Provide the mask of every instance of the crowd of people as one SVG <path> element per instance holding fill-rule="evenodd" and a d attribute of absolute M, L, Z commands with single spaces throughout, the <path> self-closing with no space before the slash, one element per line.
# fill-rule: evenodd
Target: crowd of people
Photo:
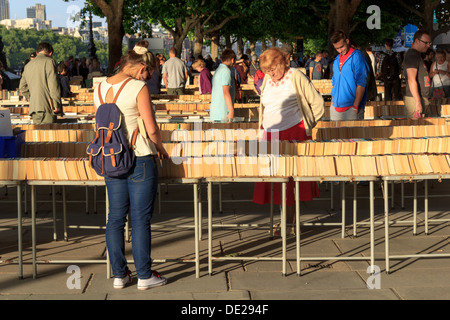
<path fill-rule="evenodd" d="M 86 80 L 95 76 L 102 75 L 100 64 L 97 58 L 87 59 L 84 57 L 80 59 L 69 55 L 68 59 L 57 64 L 52 57 L 53 55 L 53 48 L 51 44 L 47 42 L 42 42 L 38 46 L 35 52 L 32 52 L 26 61 L 22 70 L 19 89 L 27 100 L 30 102 L 30 110 L 29 114 L 34 124 L 41 124 L 54 123 L 58 114 L 63 114 L 62 110 L 61 99 L 71 97 L 72 93 L 70 87 L 70 81 L 77 79 L 82 87 L 86 87 Z"/>
<path fill-rule="evenodd" d="M 224 49 L 219 59 L 189 57 L 187 62 L 178 59 L 176 49 L 170 49 L 168 61 L 162 54 L 153 55 L 148 49 L 148 42 L 141 41 L 117 63 L 114 73 L 94 89 L 94 105 L 97 109 L 102 103 L 114 101 L 124 117 L 123 125 L 129 141 L 138 125 L 138 117 L 142 118 L 146 132 L 136 141 L 135 148 L 136 162 L 132 170 L 121 177 L 106 177 L 110 211 L 106 231 L 106 240 L 114 277 L 113 287 L 119 289 L 125 287 L 132 281 L 124 254 L 124 231 L 126 216 L 130 212 L 132 224 L 132 248 L 138 280 L 138 289 L 145 289 L 165 284 L 167 280 L 152 269 L 150 222 L 153 212 L 158 180 L 155 158 L 167 159 L 169 156 L 163 146 L 159 129 L 151 103 L 151 94 L 159 94 L 162 86 L 166 88 L 168 94 L 183 94 L 190 78 L 198 72 L 200 94 L 211 94 L 210 117 L 213 122 L 230 122 L 235 118 L 234 108 L 239 86 L 252 79 L 260 96 L 259 119 L 259 139 L 298 141 L 311 139 L 312 130 L 324 114 L 324 100 L 311 80 L 331 78 L 332 84 L 330 115 L 331 120 L 352 120 L 363 119 L 366 101 L 371 98 L 371 88 L 376 78 L 383 80 L 385 88 L 385 99 L 401 99 L 400 89 L 402 76 L 406 84 L 404 100 L 408 118 L 419 118 L 426 114 L 430 97 L 448 97 L 450 73 L 446 51 L 437 50 L 435 57 L 430 54 L 431 38 L 427 32 L 420 30 L 414 36 L 413 44 L 403 57 L 392 50 L 392 40 L 386 40 L 384 52 L 376 55 L 370 50 L 362 49 L 352 42 L 344 32 L 336 31 L 329 38 L 338 55 L 331 59 L 327 50 L 319 52 L 313 57 L 305 57 L 302 62 L 297 55 L 292 55 L 277 47 L 267 49 L 259 57 L 247 53 L 238 58 L 232 49 Z M 53 48 L 49 43 L 41 43 L 24 69 L 19 89 L 30 102 L 29 113 L 34 123 L 53 123 L 61 104 L 61 97 L 70 94 L 69 80 L 76 76 L 83 77 L 99 69 L 95 59 L 89 65 L 85 59 L 68 60 L 57 66 L 52 58 Z M 294 233 L 295 212 L 294 185 L 291 179 L 287 185 L 287 235 Z M 253 201 L 259 204 L 270 202 L 271 186 L 266 183 L 255 183 Z M 300 201 L 310 201 L 320 194 L 316 183 L 304 182 L 300 186 Z M 281 204 L 281 185 L 274 184 L 274 203 Z M 280 235 L 280 225 L 274 229 L 274 235 Z"/>

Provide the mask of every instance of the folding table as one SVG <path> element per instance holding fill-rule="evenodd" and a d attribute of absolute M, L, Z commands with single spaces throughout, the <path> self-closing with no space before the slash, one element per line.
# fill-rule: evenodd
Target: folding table
<path fill-rule="evenodd" d="M 276 177 L 236 177 L 232 178 L 222 177 L 212 178 L 205 178 L 205 182 L 207 183 L 208 213 L 208 272 L 210 276 L 212 273 L 212 264 L 213 260 L 280 260 L 282 263 L 282 276 L 286 275 L 287 260 L 286 229 L 286 185 L 290 178 Z M 282 184 L 281 193 L 282 198 L 281 213 L 281 227 L 282 249 L 281 257 L 242 256 L 236 257 L 213 257 L 212 248 L 213 225 L 212 210 L 212 184 L 217 182 L 234 183 L 249 183 L 261 182 L 280 183 Z M 249 225 L 231 224 L 226 227 L 243 227 Z"/>
<path fill-rule="evenodd" d="M 390 254 L 390 240 L 389 227 L 391 223 L 389 220 L 388 186 L 388 181 L 409 181 L 414 182 L 413 214 L 413 235 L 417 234 L 417 180 L 423 180 L 426 182 L 429 180 L 434 180 L 449 179 L 450 175 L 428 174 L 430 175 L 419 175 L 397 176 L 385 176 L 381 177 L 384 184 L 384 197 L 385 223 L 385 255 L 386 273 L 390 274 L 390 259 L 424 258 L 435 258 L 450 257 L 450 254 L 435 254 L 431 253 L 419 254 L 412 254 L 394 255 Z M 425 193 L 424 197 L 425 209 L 426 233 L 428 233 L 428 195 L 427 182 L 425 188 Z"/>
<path fill-rule="evenodd" d="M 296 221 L 295 225 L 296 229 L 296 245 L 297 267 L 297 275 L 301 276 L 301 269 L 300 262 L 309 260 L 310 261 L 341 260 L 370 260 L 371 264 L 371 272 L 374 272 L 374 224 L 374 182 L 378 178 L 374 176 L 350 177 L 338 176 L 332 177 L 294 177 L 295 187 L 296 211 Z M 370 207 L 370 257 L 352 257 L 348 256 L 322 257 L 306 257 L 301 255 L 301 232 L 300 225 L 341 225 L 342 233 L 342 237 L 344 237 L 345 227 L 345 193 L 344 182 L 354 182 L 357 181 L 369 181 L 370 195 L 369 194 Z M 300 206 L 299 183 L 306 181 L 337 181 L 341 183 L 342 211 L 342 222 L 337 224 L 329 223 L 300 223 Z"/>

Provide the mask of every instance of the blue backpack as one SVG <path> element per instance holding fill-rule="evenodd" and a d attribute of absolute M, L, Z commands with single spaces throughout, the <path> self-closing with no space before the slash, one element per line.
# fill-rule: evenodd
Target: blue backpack
<path fill-rule="evenodd" d="M 91 142 L 87 148 L 87 153 L 89 156 L 89 166 L 94 169 L 98 175 L 105 177 L 118 177 L 128 173 L 133 167 L 135 163 L 135 156 L 134 149 L 137 136 L 139 130 L 137 127 L 133 134 L 130 148 L 122 124 L 122 117 L 121 112 L 116 104 L 119 95 L 124 87 L 132 78 L 128 78 L 122 85 L 114 98 L 113 103 L 104 103 L 101 96 L 100 83 L 99 86 L 99 98 L 101 104 L 97 110 L 95 118 L 95 125 L 96 135 L 95 139 Z"/>

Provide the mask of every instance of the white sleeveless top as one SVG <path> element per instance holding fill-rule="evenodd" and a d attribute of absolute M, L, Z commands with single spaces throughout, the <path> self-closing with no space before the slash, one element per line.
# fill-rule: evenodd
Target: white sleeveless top
<path fill-rule="evenodd" d="M 291 79 L 293 73 L 295 69 L 290 69 L 279 82 L 275 83 L 270 79 L 267 82 L 261 95 L 261 100 L 264 107 L 263 121 L 262 124 L 266 131 L 276 130 L 283 131 L 297 124 L 303 120 L 302 114 L 298 104 L 297 95 Z"/>
<path fill-rule="evenodd" d="M 449 86 L 450 84 L 450 77 L 446 76 L 448 75 L 436 74 L 433 78 L 433 85 L 436 87 Z M 430 71 L 432 71 L 436 70 L 436 66 L 438 70 L 450 71 L 449 70 L 448 61 L 446 61 L 442 64 L 438 64 L 436 60 L 435 63 L 433 65 L 433 70 Z"/>
<path fill-rule="evenodd" d="M 122 124 L 124 124 L 124 127 L 130 146 L 133 133 L 138 125 L 137 120 L 139 116 L 139 112 L 137 106 L 137 96 L 146 83 L 143 81 L 133 79 L 127 83 L 120 94 L 116 103 L 122 114 L 122 121 L 125 120 Z M 152 141 L 138 134 L 135 146 L 135 155 L 139 157 L 140 156 L 153 155 L 158 153 Z M 101 84 L 101 95 L 103 100 L 105 100 L 108 91 L 112 86 L 113 90 L 113 95 L 115 96 L 123 83 L 126 79 L 123 81 L 113 85 L 104 80 Z M 99 97 L 99 86 L 97 86 L 94 91 L 94 105 L 98 108 L 101 103 Z"/>

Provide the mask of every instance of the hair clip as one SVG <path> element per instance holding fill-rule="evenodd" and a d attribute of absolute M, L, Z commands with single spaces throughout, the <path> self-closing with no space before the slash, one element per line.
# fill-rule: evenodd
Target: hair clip
<path fill-rule="evenodd" d="M 148 49 L 144 47 L 139 46 L 135 46 L 134 49 L 135 52 L 140 55 L 146 54 L 148 51 Z"/>

